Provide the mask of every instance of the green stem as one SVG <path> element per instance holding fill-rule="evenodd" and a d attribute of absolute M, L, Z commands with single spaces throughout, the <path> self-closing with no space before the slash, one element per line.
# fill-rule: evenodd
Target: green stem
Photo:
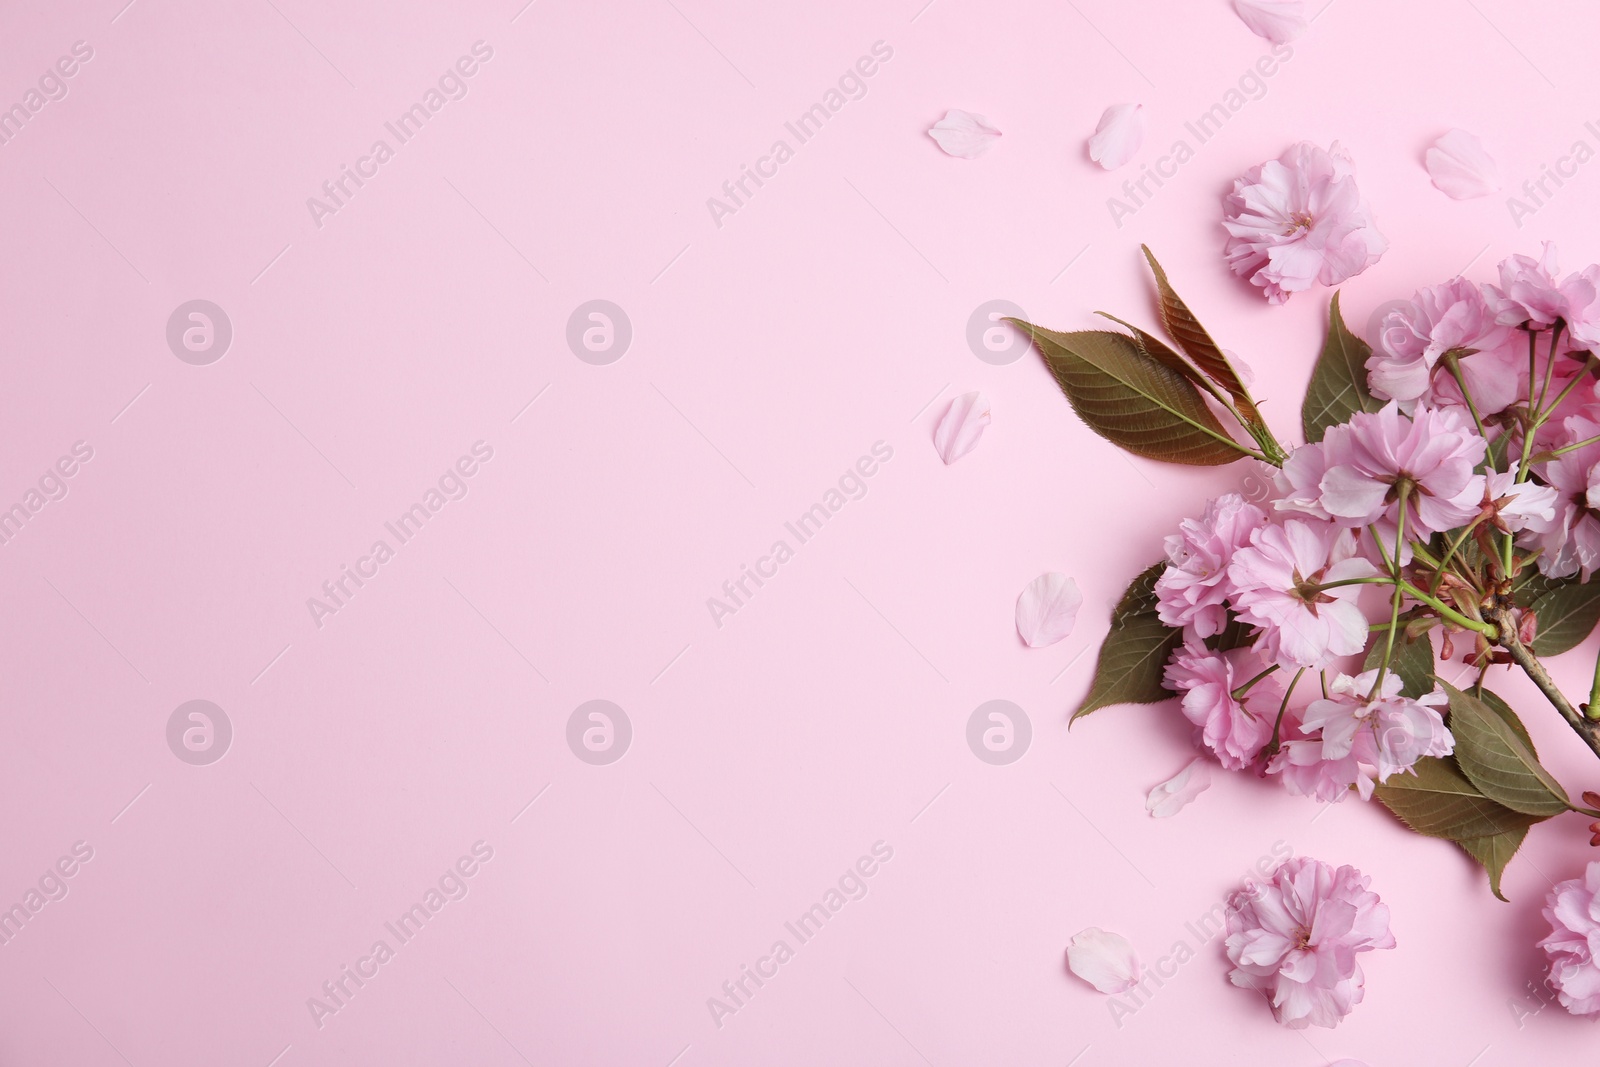
<path fill-rule="evenodd" d="M 1402 598 L 1401 582 L 1399 561 L 1402 554 L 1409 496 L 1409 491 L 1401 491 L 1398 502 L 1396 537 L 1392 577 L 1395 587 L 1392 597 L 1390 625 L 1386 633 L 1384 651 L 1372 689 L 1368 697 L 1369 701 L 1376 698 L 1381 691 L 1391 661 Z"/>
<path fill-rule="evenodd" d="M 1534 415 L 1531 394 L 1532 384 L 1536 374 L 1536 351 L 1537 333 L 1530 330 L 1528 334 L 1529 342 L 1529 386 L 1530 394 L 1527 421 L 1524 427 L 1524 439 L 1521 459 L 1515 480 L 1519 483 L 1525 481 L 1529 474 L 1529 460 L 1535 428 Z"/>
<path fill-rule="evenodd" d="M 1252 687 L 1265 678 L 1277 671 L 1280 668 L 1276 664 L 1267 668 L 1236 689 L 1232 690 L 1231 695 L 1234 700 L 1242 700 Z"/>
<path fill-rule="evenodd" d="M 1555 458 L 1596 443 L 1600 443 L 1600 436 L 1595 436 L 1574 443 L 1544 452 L 1533 458 L 1534 462 Z"/>
<path fill-rule="evenodd" d="M 1481 515 L 1466 526 L 1462 528 L 1459 534 L 1447 547 L 1446 551 L 1441 558 L 1430 587 L 1429 592 L 1436 595 L 1443 578 L 1445 569 L 1456 552 L 1473 530 L 1484 519 Z"/>
<path fill-rule="evenodd" d="M 1431 608 L 1443 618 L 1460 628 L 1477 632 L 1492 640 L 1496 638 L 1500 632 L 1494 625 L 1469 618 L 1449 607 L 1442 602 L 1407 582 L 1402 581 L 1400 586 L 1406 594 Z"/>
<path fill-rule="evenodd" d="M 1292 694 L 1300 679 L 1308 668 L 1302 667 L 1297 672 L 1286 690 L 1278 711 L 1271 740 L 1265 751 L 1269 755 L 1275 755 L 1279 750 L 1280 746 L 1281 726 Z"/>
<path fill-rule="evenodd" d="M 1459 366 L 1459 358 L 1455 349 L 1445 352 L 1443 358 L 1448 369 L 1456 381 L 1461 391 L 1462 395 L 1471 414 L 1480 437 L 1487 438 L 1480 415 Z"/>
<path fill-rule="evenodd" d="M 1585 717 L 1592 720 L 1600 716 L 1600 655 L 1597 654 L 1594 677 L 1588 702 L 1582 709 Z"/>
<path fill-rule="evenodd" d="M 1391 576 L 1373 576 L 1345 579 L 1317 584 L 1318 591 L 1341 587 L 1362 584 L 1393 584 L 1396 580 Z"/>

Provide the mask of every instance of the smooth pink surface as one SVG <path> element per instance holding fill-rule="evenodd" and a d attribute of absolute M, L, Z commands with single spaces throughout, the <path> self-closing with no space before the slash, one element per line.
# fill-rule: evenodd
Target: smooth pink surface
<path fill-rule="evenodd" d="M 1421 156 L 1446 128 L 1477 133 L 1513 188 L 1599 136 L 1592 55 L 1600 14 L 1577 2 L 1334 0 L 1252 100 L 1119 229 L 1105 203 L 1269 51 L 1222 2 L 730 4 L 706 0 L 423 4 L 36 0 L 0 12 L 0 101 L 17 99 L 80 39 L 95 55 L 0 153 L 4 191 L 0 503 L 8 507 L 80 439 L 95 455 L 0 553 L 0 809 L 7 812 L 0 901 L 15 901 L 80 840 L 94 856 L 0 953 L 0 1062 L 23 1064 L 770 1064 L 1187 1063 L 1554 1064 L 1592 1061 L 1596 1030 L 1533 997 L 1542 895 L 1589 858 L 1578 816 L 1536 827 L 1498 902 L 1468 859 L 1353 801 L 1330 811 L 1242 775 L 1225 775 L 1178 818 L 1150 820 L 1143 797 L 1193 755 L 1173 705 L 1104 711 L 1067 734 L 1113 599 L 1179 520 L 1253 472 L 1168 468 L 1126 459 L 1078 423 L 1034 356 L 994 367 L 968 350 L 966 319 L 981 302 L 1005 297 L 1052 327 L 1086 328 L 1096 308 L 1153 320 L 1137 244 L 1149 241 L 1192 306 L 1255 370 L 1264 409 L 1289 438 L 1327 309 L 1323 289 L 1272 309 L 1223 265 L 1219 200 L 1234 176 L 1299 139 L 1346 144 L 1391 250 L 1342 291 L 1351 323 L 1415 289 L 1558 237 L 1570 268 L 1600 257 L 1592 162 L 1518 229 L 1502 196 L 1455 203 L 1431 187 Z M 1064 971 L 1065 944 L 1088 925 L 1125 933 L 1152 967 L 1277 844 L 1363 870 L 1393 912 L 1398 949 L 1367 957 L 1368 999 L 1338 1031 L 1288 1032 L 1227 979 L 1220 944 L 1208 944 L 1119 1028 L 1104 999 Z M 494 458 L 320 630 L 305 606 L 480 439 Z M 334 215 L 315 226 L 306 203 L 480 39 L 494 57 Z M 880 40 L 893 58 L 735 214 L 714 223 L 705 203 Z M 479 840 L 494 857 L 320 1029 L 306 1005 Z M 705 604 L 881 440 L 894 457 L 736 613 L 715 626 Z M 706 1006 L 880 840 L 894 857 L 720 1029 Z M 1074 635 L 1027 650 L 1012 626 L 1016 594 L 1050 569 L 1074 575 L 1086 599 Z M 990 699 L 1014 700 L 1032 717 L 1032 749 L 1008 767 L 981 763 L 965 741 L 969 714 Z M 220 362 L 192 367 L 166 347 L 168 315 L 196 297 L 226 309 L 235 338 Z M 625 307 L 635 337 L 616 364 L 582 363 L 564 340 L 572 309 L 598 297 Z M 210 767 L 181 763 L 164 735 L 173 708 L 211 699 L 232 719 L 232 749 Z M 568 715 L 593 698 L 625 708 L 635 736 L 620 762 L 586 765 L 566 745 Z M 1551 765 L 1574 791 L 1596 785 L 1592 759 L 1523 683 L 1504 681 Z M 1083 146 L 1103 108 L 1121 100 L 1145 104 L 1147 143 L 1128 169 L 1103 174 Z M 946 468 L 930 437 L 952 396 L 982 390 L 995 418 L 975 451 Z M 923 132 L 952 106 L 986 115 L 1005 135 L 976 161 L 946 158 Z M 1572 692 L 1586 686 L 1593 642 L 1555 664 Z"/>

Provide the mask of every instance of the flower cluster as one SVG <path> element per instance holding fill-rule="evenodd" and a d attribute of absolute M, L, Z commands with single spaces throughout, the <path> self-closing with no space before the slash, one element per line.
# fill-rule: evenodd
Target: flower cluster
<path fill-rule="evenodd" d="M 1574 811 L 1600 820 L 1600 793 L 1586 791 L 1579 806 L 1541 763 L 1515 708 L 1484 686 L 1490 666 L 1515 663 L 1596 756 L 1600 756 L 1600 664 L 1587 702 L 1569 700 L 1541 661 L 1575 647 L 1594 629 L 1600 550 L 1600 265 L 1563 275 L 1550 244 L 1539 257 L 1509 256 L 1486 285 L 1458 277 L 1420 290 L 1382 318 L 1371 349 L 1347 327 L 1334 297 L 1327 340 L 1300 415 L 1307 442 L 1287 449 L 1266 424 L 1246 382 L 1177 295 L 1148 248 L 1163 322 L 1184 356 L 1147 334 L 1063 333 L 1028 327 L 1048 361 L 1079 357 L 1056 381 L 1102 435 L 1145 457 L 1214 466 L 1248 455 L 1271 473 L 1249 495 L 1222 494 L 1165 540 L 1165 559 L 1136 580 L 1118 604 L 1089 693 L 1073 718 L 1119 702 L 1153 702 L 1173 694 L 1202 755 L 1146 801 L 1152 815 L 1171 815 L 1207 787 L 1209 760 L 1325 803 L 1375 799 L 1418 833 L 1455 840 L 1486 869 L 1494 894 L 1531 824 Z M 1393 946 L 1387 912 L 1355 869 L 1300 858 L 1231 906 L 1227 946 L 1234 984 L 1262 991 L 1282 1024 L 1334 1026 L 1364 995 L 1359 953 Z M 1343 153 L 1299 145 L 1242 178 L 1229 202 L 1230 260 L 1274 301 L 1357 274 L 1384 250 Z M 1600 1015 L 1600 861 L 1581 878 L 1559 884 L 1548 901 L 1550 982 L 1569 1012 Z M 1142 404 L 1119 414 L 1103 402 L 1127 384 L 1100 364 L 1160 376 L 1188 408 L 1165 418 Z M 1240 433 L 1224 437 L 1193 412 L 1230 416 Z"/>
<path fill-rule="evenodd" d="M 1327 488 L 1307 483 L 1294 490 L 1287 475 L 1275 507 L 1281 522 L 1234 493 L 1219 498 L 1167 542 L 1168 565 L 1155 584 L 1158 617 L 1185 634 L 1165 669 L 1165 685 L 1181 696 L 1180 711 L 1193 724 L 1197 743 L 1230 770 L 1258 766 L 1295 793 L 1336 802 L 1354 786 L 1366 798 L 1376 782 L 1411 769 L 1419 757 L 1450 754 L 1453 740 L 1441 717 L 1442 692 L 1403 696 L 1398 675 L 1378 669 L 1347 674 L 1336 665 L 1366 650 L 1371 623 L 1359 600 L 1390 560 L 1376 538 L 1357 536 L 1358 524 L 1399 529 L 1398 503 L 1386 499 L 1398 477 L 1412 478 L 1429 515 L 1437 520 L 1459 496 L 1476 504 L 1483 496 L 1483 477 L 1472 473 L 1473 452 L 1481 459 L 1484 443 L 1467 426 L 1454 435 L 1434 428 L 1434 443 L 1419 462 L 1414 438 L 1428 430 L 1392 407 L 1351 422 L 1348 445 L 1330 441 L 1296 450 L 1288 463 L 1321 467 Z M 1321 671 L 1320 698 L 1294 700 L 1303 674 Z M 1439 423 L 1455 426 L 1442 412 Z"/>

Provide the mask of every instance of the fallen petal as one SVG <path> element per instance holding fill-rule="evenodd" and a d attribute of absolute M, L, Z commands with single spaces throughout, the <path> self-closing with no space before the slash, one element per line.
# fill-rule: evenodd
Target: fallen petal
<path fill-rule="evenodd" d="M 1491 194 L 1500 188 L 1497 166 L 1475 135 L 1459 129 L 1452 129 L 1439 138 L 1425 153 L 1425 164 L 1434 186 L 1454 199 L 1471 199 Z"/>
<path fill-rule="evenodd" d="M 1284 44 L 1300 36 L 1310 25 L 1309 5 L 1303 0 L 1234 0 L 1234 7 L 1239 17 L 1253 33 L 1275 44 Z"/>
<path fill-rule="evenodd" d="M 1074 581 L 1064 574 L 1049 572 L 1038 576 L 1028 584 L 1017 599 L 1015 612 L 1017 632 L 1029 647 L 1043 647 L 1062 640 L 1072 632 L 1083 598 Z"/>
<path fill-rule="evenodd" d="M 1126 164 L 1137 152 L 1142 143 L 1144 134 L 1144 122 L 1141 104 L 1117 104 L 1106 108 L 1094 133 L 1088 140 L 1089 157 L 1107 170 L 1114 170 Z"/>
<path fill-rule="evenodd" d="M 982 393 L 974 392 L 957 397 L 941 419 L 934 433 L 935 448 L 946 465 L 951 464 L 972 450 L 978 443 L 991 420 L 990 402 Z"/>
<path fill-rule="evenodd" d="M 1211 786 L 1211 767 L 1206 759 L 1197 757 L 1172 778 L 1154 787 L 1147 796 L 1147 810 L 1153 818 L 1165 818 L 1174 815 Z"/>
<path fill-rule="evenodd" d="M 952 108 L 942 119 L 927 131 L 945 153 L 970 160 L 984 153 L 1001 134 L 985 117 Z"/>
<path fill-rule="evenodd" d="M 1141 975 L 1140 964 L 1130 943 L 1119 935 L 1096 928 L 1087 928 L 1073 938 L 1066 952 L 1069 970 L 1104 994 L 1121 994 L 1136 985 Z"/>

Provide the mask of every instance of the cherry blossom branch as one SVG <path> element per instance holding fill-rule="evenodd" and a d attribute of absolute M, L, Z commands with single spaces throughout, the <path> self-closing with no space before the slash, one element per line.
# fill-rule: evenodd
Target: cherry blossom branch
<path fill-rule="evenodd" d="M 1498 642 L 1556 708 L 1596 755 L 1600 757 L 1600 722 L 1589 720 L 1575 708 L 1560 690 L 1542 664 L 1528 647 L 1522 643 L 1509 609 L 1496 606 L 1485 612 L 1498 630 Z"/>

